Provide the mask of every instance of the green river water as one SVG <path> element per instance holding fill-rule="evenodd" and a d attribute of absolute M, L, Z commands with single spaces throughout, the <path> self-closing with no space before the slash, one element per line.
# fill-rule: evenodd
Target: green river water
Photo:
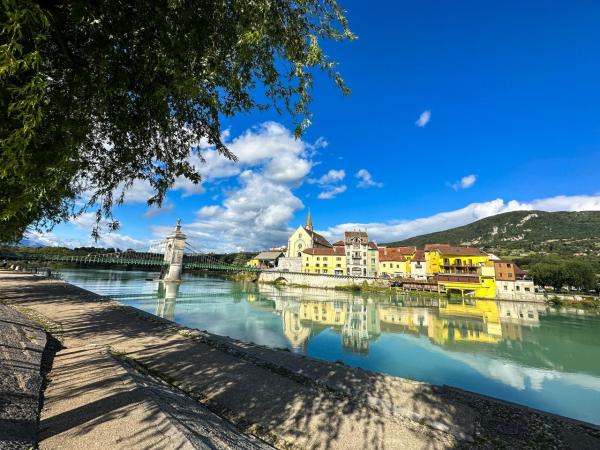
<path fill-rule="evenodd" d="M 349 365 L 397 376 L 438 384 L 446 384 L 600 425 L 600 316 L 597 312 L 559 311 L 534 303 L 469 300 L 465 302 L 442 300 L 396 294 L 355 294 L 328 290 L 297 288 L 234 282 L 220 278 L 188 275 L 182 284 L 165 287 L 147 279 L 157 276 L 146 272 L 72 269 L 60 271 L 62 278 L 78 286 L 187 326 L 242 340 L 303 353 L 313 357 L 333 361 L 340 360 Z"/>

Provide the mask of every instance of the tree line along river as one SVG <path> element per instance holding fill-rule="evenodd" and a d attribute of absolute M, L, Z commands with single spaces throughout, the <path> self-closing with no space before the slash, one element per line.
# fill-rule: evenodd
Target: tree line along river
<path fill-rule="evenodd" d="M 63 269 L 60 276 L 68 282 L 183 325 L 242 340 L 301 353 L 318 358 L 419 381 L 453 386 L 593 423 L 600 424 L 600 314 L 593 312 L 555 310 L 542 304 L 483 300 L 448 301 L 444 298 L 371 293 L 359 294 L 338 291 L 236 282 L 214 277 L 187 275 L 181 284 L 164 285 L 149 280 L 153 275 L 146 272 L 74 269 Z"/>

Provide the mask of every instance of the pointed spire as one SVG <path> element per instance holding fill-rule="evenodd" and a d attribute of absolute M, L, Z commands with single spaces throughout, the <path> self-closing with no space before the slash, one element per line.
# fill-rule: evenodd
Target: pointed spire
<path fill-rule="evenodd" d="M 306 222 L 305 228 L 311 231 L 313 231 L 313 226 L 311 217 L 310 208 L 309 208 L 307 217 Z"/>
<path fill-rule="evenodd" d="M 181 231 L 181 220 L 179 217 L 177 220 L 176 227 L 176 231 L 179 232 Z"/>

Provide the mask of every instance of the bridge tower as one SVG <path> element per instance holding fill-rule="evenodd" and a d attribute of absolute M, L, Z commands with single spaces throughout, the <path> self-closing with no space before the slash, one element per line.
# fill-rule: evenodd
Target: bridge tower
<path fill-rule="evenodd" d="M 169 264 L 162 281 L 169 282 L 181 282 L 181 277 L 183 262 L 183 257 L 186 238 L 185 234 L 181 232 L 181 222 L 178 218 L 175 230 L 166 237 L 166 245 L 164 259 L 165 264 Z"/>

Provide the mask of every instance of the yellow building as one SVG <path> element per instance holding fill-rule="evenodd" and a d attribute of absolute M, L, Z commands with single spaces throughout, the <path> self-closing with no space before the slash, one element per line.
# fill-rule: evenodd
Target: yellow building
<path fill-rule="evenodd" d="M 302 263 L 301 272 L 312 273 L 334 275 L 346 275 L 347 271 L 346 259 L 346 255 L 343 247 L 323 247 L 319 248 L 311 248 L 305 249 L 302 253 Z"/>
<path fill-rule="evenodd" d="M 416 252 L 416 247 L 382 247 L 378 248 L 379 264 L 378 274 L 381 276 L 393 278 L 400 277 L 407 277 L 410 273 L 411 269 L 411 265 L 410 263 Z"/>
<path fill-rule="evenodd" d="M 250 260 L 246 263 L 246 267 L 247 266 L 255 268 L 258 268 L 260 264 L 258 260 L 259 259 L 254 258 Z"/>
<path fill-rule="evenodd" d="M 446 244 L 429 244 L 425 246 L 426 270 L 428 274 L 446 273 L 459 274 L 473 274 L 478 272 L 478 268 L 486 264 L 489 260 L 489 255 L 481 250 L 476 248 L 453 246 Z"/>
<path fill-rule="evenodd" d="M 495 298 L 496 294 L 495 276 L 493 262 L 490 261 L 488 254 L 476 248 L 453 246 L 446 244 L 430 244 L 425 247 L 426 270 L 428 274 L 435 275 L 438 283 L 447 292 L 483 298 Z"/>

